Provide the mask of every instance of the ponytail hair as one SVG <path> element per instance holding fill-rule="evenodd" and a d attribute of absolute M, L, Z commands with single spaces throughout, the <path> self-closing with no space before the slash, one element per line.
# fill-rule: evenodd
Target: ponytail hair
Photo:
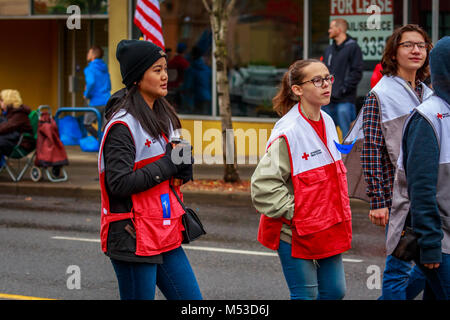
<path fill-rule="evenodd" d="M 276 113 L 281 117 L 285 115 L 292 107 L 300 101 L 300 98 L 293 93 L 292 88 L 291 90 L 292 85 L 299 84 L 304 81 L 304 74 L 303 69 L 312 63 L 324 63 L 316 59 L 309 59 L 305 60 L 297 60 L 290 66 L 288 70 L 284 75 L 282 79 L 281 85 L 277 94 L 272 100 L 273 104 L 273 108 Z"/>

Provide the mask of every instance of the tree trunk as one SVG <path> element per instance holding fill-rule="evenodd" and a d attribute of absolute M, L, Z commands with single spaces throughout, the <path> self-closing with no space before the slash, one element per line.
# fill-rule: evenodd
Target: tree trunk
<path fill-rule="evenodd" d="M 228 1 L 226 0 L 212 0 L 212 6 L 208 6 L 206 0 L 203 0 L 204 4 L 210 15 L 211 24 L 215 45 L 214 55 L 216 62 L 216 67 L 217 81 L 216 79 L 217 94 L 221 119 L 223 145 L 224 177 L 224 181 L 229 182 L 238 182 L 240 179 L 237 169 L 237 159 L 232 122 L 232 115 L 231 110 L 227 66 L 227 44 L 228 22 L 229 15 L 234 7 L 235 0 Z"/>

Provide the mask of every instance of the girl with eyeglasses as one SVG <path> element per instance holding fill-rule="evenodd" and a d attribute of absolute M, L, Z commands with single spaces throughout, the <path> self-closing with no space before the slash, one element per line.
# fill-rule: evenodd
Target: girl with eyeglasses
<path fill-rule="evenodd" d="M 285 278 L 289 287 L 291 299 L 342 299 L 346 291 L 345 276 L 342 259 L 342 253 L 350 249 L 352 236 L 351 213 L 347 189 L 346 170 L 335 142 L 339 141 L 335 125 L 331 117 L 320 109 L 329 103 L 334 78 L 322 62 L 312 59 L 297 61 L 291 65 L 283 78 L 279 92 L 273 100 L 274 108 L 282 118 L 276 123 L 268 142 L 266 152 L 257 167 L 251 179 L 251 193 L 254 206 L 261 215 L 257 240 L 267 247 L 278 252 Z"/>

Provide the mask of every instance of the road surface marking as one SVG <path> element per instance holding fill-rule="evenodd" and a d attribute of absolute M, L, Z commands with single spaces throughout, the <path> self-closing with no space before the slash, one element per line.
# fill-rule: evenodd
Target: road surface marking
<path fill-rule="evenodd" d="M 0 293 L 0 299 L 19 300 L 56 300 L 54 299 L 45 298 L 37 297 L 27 296 L 11 294 Z"/>
<path fill-rule="evenodd" d="M 268 256 L 278 256 L 277 253 L 257 251 L 241 250 L 212 247 L 192 246 L 184 245 L 182 246 L 184 249 L 191 250 L 205 251 L 214 252 L 228 253 L 241 254 L 249 255 Z M 81 238 L 73 237 L 53 236 L 52 239 L 61 240 L 69 240 L 74 241 L 91 242 L 100 243 L 100 239 Z M 360 263 L 364 260 L 356 259 L 343 258 L 344 263 L 345 262 Z"/>
<path fill-rule="evenodd" d="M 100 240 L 98 239 L 81 238 L 73 237 L 67 237 L 57 236 L 53 236 L 52 239 L 61 240 L 67 240 L 78 241 L 89 242 L 93 242 L 100 243 Z"/>

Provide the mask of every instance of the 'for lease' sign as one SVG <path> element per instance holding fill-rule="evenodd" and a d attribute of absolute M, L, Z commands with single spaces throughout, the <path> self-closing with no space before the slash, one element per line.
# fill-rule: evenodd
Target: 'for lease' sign
<path fill-rule="evenodd" d="M 381 60 L 387 38 L 392 34 L 394 28 L 393 21 L 393 0 L 330 0 L 330 22 L 337 18 L 343 18 L 348 22 L 349 26 L 347 33 L 351 36 L 356 39 L 362 51 L 364 60 Z"/>

